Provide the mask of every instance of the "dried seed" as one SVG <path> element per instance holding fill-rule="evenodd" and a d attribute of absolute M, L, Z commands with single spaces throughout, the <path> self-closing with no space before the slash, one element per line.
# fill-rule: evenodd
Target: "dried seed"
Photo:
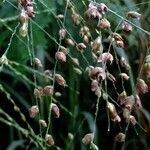
<path fill-rule="evenodd" d="M 133 18 L 134 19 L 135 18 L 139 20 L 141 18 L 141 14 L 137 12 L 133 11 L 129 11 L 127 14 L 127 15 L 129 18 Z"/>
<path fill-rule="evenodd" d="M 111 27 L 111 25 L 109 21 L 105 18 L 103 19 L 101 19 L 97 26 L 98 28 L 103 29 L 107 29 Z"/>
<path fill-rule="evenodd" d="M 43 66 L 40 60 L 41 59 L 35 58 L 33 60 L 33 64 L 37 66 L 38 67 L 42 68 Z"/>
<path fill-rule="evenodd" d="M 46 128 L 47 126 L 47 124 L 45 120 L 39 120 L 39 123 L 42 127 Z"/>
<path fill-rule="evenodd" d="M 104 53 L 102 53 L 98 58 L 98 62 L 102 62 L 105 63 L 109 62 L 111 64 L 114 59 L 112 55 L 108 52 Z"/>
<path fill-rule="evenodd" d="M 46 142 L 50 145 L 54 145 L 55 143 L 54 139 L 53 139 L 52 135 L 48 134 L 46 134 L 45 138 Z"/>
<path fill-rule="evenodd" d="M 37 105 L 32 106 L 29 110 L 29 115 L 32 119 L 33 118 L 39 113 L 39 109 Z"/>
<path fill-rule="evenodd" d="M 55 118 L 59 118 L 60 116 L 60 111 L 57 105 L 53 103 L 51 104 L 51 108 L 52 114 L 53 114 Z"/>
<path fill-rule="evenodd" d="M 119 133 L 116 135 L 114 140 L 116 141 L 114 142 L 125 142 L 125 136 L 126 138 L 125 134 L 120 132 L 121 133 Z"/>
<path fill-rule="evenodd" d="M 132 25 L 125 21 L 122 23 L 122 30 L 126 32 L 132 32 L 133 28 L 132 29 Z"/>
<path fill-rule="evenodd" d="M 137 90 L 140 94 L 144 94 L 148 92 L 148 86 L 143 79 L 138 79 L 137 81 L 137 85 L 136 86 Z"/>
<path fill-rule="evenodd" d="M 54 90 L 53 86 L 49 85 L 47 87 L 46 85 L 43 89 L 43 95 L 41 96 L 48 96 L 53 95 L 54 91 Z"/>
<path fill-rule="evenodd" d="M 62 86 L 65 86 L 66 84 L 66 82 L 64 78 L 59 74 L 55 74 L 55 79 L 58 84 Z"/>
<path fill-rule="evenodd" d="M 66 30 L 64 29 L 60 29 L 59 32 L 59 37 L 61 40 L 65 38 L 66 36 Z"/>
<path fill-rule="evenodd" d="M 88 133 L 90 134 L 86 134 L 82 139 L 82 143 L 86 145 L 88 145 L 92 143 L 93 141 L 93 133 Z"/>
<path fill-rule="evenodd" d="M 61 62 L 66 62 L 66 54 L 65 56 L 64 52 L 61 52 L 59 51 L 55 53 L 55 59 Z"/>
<path fill-rule="evenodd" d="M 120 73 L 120 77 L 124 79 L 124 80 L 128 80 L 129 78 L 129 76 L 125 73 Z"/>

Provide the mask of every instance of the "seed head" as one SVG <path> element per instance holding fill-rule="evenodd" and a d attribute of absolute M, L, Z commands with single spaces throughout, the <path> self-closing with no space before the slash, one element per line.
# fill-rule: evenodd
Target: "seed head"
<path fill-rule="evenodd" d="M 110 113 L 111 120 L 115 122 L 116 121 L 120 122 L 121 120 L 117 113 L 115 106 L 115 105 L 109 102 L 107 103 L 107 107 Z"/>
<path fill-rule="evenodd" d="M 70 46 L 74 47 L 75 45 L 74 41 L 72 39 L 68 38 L 66 39 L 66 43 L 69 47 Z"/>
<path fill-rule="evenodd" d="M 55 118 L 59 118 L 60 116 L 60 111 L 57 105 L 53 103 L 51 104 L 51 108 L 52 114 L 53 114 Z"/>
<path fill-rule="evenodd" d="M 120 104 L 121 105 L 123 105 L 125 102 L 125 98 L 126 100 L 127 95 L 125 91 L 123 91 L 120 95 L 119 93 L 117 100 Z"/>
<path fill-rule="evenodd" d="M 117 81 L 116 80 L 114 76 L 108 72 L 106 74 L 108 80 L 109 80 L 113 82 Z"/>
<path fill-rule="evenodd" d="M 26 37 L 28 32 L 28 22 L 25 22 L 21 27 L 19 32 L 22 37 Z"/>
<path fill-rule="evenodd" d="M 129 78 L 129 76 L 125 73 L 120 73 L 120 77 L 124 79 L 124 80 L 128 80 Z"/>
<path fill-rule="evenodd" d="M 33 64 L 37 66 L 38 67 L 42 68 L 43 66 L 40 60 L 41 59 L 35 58 L 33 60 Z"/>
<path fill-rule="evenodd" d="M 100 14 L 98 11 L 97 7 L 92 3 L 90 3 L 89 6 L 88 10 L 86 11 L 86 15 L 90 18 L 95 18 L 99 16 Z"/>
<path fill-rule="evenodd" d="M 59 37 L 61 40 L 65 38 L 66 36 L 66 30 L 64 29 L 60 29 L 59 32 Z"/>
<path fill-rule="evenodd" d="M 19 18 L 22 25 L 27 22 L 28 22 L 29 18 L 25 10 L 26 9 L 21 9 L 21 11 L 20 18 Z"/>
<path fill-rule="evenodd" d="M 97 8 L 100 13 L 105 14 L 108 10 L 107 6 L 103 3 L 101 3 L 97 5 Z"/>
<path fill-rule="evenodd" d="M 92 80 L 91 87 L 91 91 L 95 93 L 94 94 L 100 97 L 101 96 L 101 92 L 98 81 L 96 80 Z"/>
<path fill-rule="evenodd" d="M 137 81 L 137 85 L 136 86 L 137 90 L 140 94 L 144 94 L 148 92 L 148 87 L 144 80 L 142 79 L 138 79 Z"/>
<path fill-rule="evenodd" d="M 46 85 L 43 89 L 43 96 L 48 96 L 53 95 L 54 91 L 54 90 L 53 86 L 49 85 L 47 87 Z"/>
<path fill-rule="evenodd" d="M 93 141 L 93 134 L 92 133 L 88 133 L 90 134 L 86 134 L 82 139 L 82 143 L 85 145 L 88 145 L 92 143 Z"/>
<path fill-rule="evenodd" d="M 37 105 L 32 106 L 29 110 L 29 115 L 32 119 L 33 118 L 39 113 L 39 109 Z"/>
<path fill-rule="evenodd" d="M 35 88 L 34 91 L 34 95 L 36 98 L 40 98 L 43 94 L 43 89 L 41 88 Z"/>
<path fill-rule="evenodd" d="M 50 145 L 54 145 L 55 143 L 54 139 L 53 139 L 52 135 L 48 134 L 46 134 L 45 138 L 46 142 Z"/>
<path fill-rule="evenodd" d="M 132 109 L 135 104 L 135 98 L 132 94 L 131 96 L 126 97 L 124 103 L 125 108 L 126 108 L 130 110 L 132 110 Z"/>
<path fill-rule="evenodd" d="M 39 120 L 39 123 L 42 127 L 46 128 L 47 126 L 47 124 L 45 120 Z"/>
<path fill-rule="evenodd" d="M 55 74 L 55 79 L 58 84 L 62 86 L 65 86 L 66 84 L 66 82 L 64 78 L 59 74 Z"/>
<path fill-rule="evenodd" d="M 97 26 L 98 28 L 103 29 L 107 29 L 111 27 L 111 25 L 109 21 L 105 18 L 103 20 L 102 18 Z"/>
<path fill-rule="evenodd" d="M 83 74 L 82 73 L 82 72 L 79 68 L 75 67 L 73 69 L 75 72 L 76 73 L 79 75 Z"/>
<path fill-rule="evenodd" d="M 126 121 L 132 124 L 133 126 L 136 125 L 137 122 L 134 116 L 130 115 L 128 119 Z"/>
<path fill-rule="evenodd" d="M 105 63 L 109 62 L 111 64 L 114 59 L 112 55 L 110 54 L 112 53 L 107 52 L 106 53 L 102 53 L 98 59 L 98 62 L 102 62 Z"/>
<path fill-rule="evenodd" d="M 72 58 L 73 64 L 77 66 L 81 65 L 79 64 L 79 60 L 76 58 Z"/>
<path fill-rule="evenodd" d="M 122 30 L 126 32 L 132 32 L 133 29 L 131 24 L 125 21 L 122 23 Z"/>
<path fill-rule="evenodd" d="M 131 18 L 135 19 L 134 18 L 139 20 L 141 18 L 141 14 L 140 14 L 137 12 L 133 11 L 129 11 L 127 14 L 127 17 Z"/>
<path fill-rule="evenodd" d="M 81 50 L 86 49 L 86 45 L 84 43 L 80 43 L 76 46 L 79 47 L 77 48 Z"/>
<path fill-rule="evenodd" d="M 120 61 L 120 65 L 123 67 L 127 70 L 131 69 L 130 68 L 130 67 L 125 58 L 123 57 L 121 57 Z"/>
<path fill-rule="evenodd" d="M 79 25 L 81 21 L 81 18 L 79 14 L 75 13 L 74 12 L 71 16 L 72 20 L 75 25 Z"/>
<path fill-rule="evenodd" d="M 125 142 L 125 136 L 126 138 L 125 134 L 120 132 L 121 133 L 119 133 L 116 135 L 114 140 L 116 141 L 114 142 Z"/>
<path fill-rule="evenodd" d="M 124 42 L 122 41 L 118 41 L 120 40 L 116 41 L 116 46 L 122 48 L 124 48 Z"/>
<path fill-rule="evenodd" d="M 55 53 L 55 59 L 59 61 L 60 62 L 66 62 L 66 54 L 65 56 L 64 52 L 61 52 L 59 51 Z"/>
<path fill-rule="evenodd" d="M 139 96 L 137 94 L 135 97 L 135 102 L 134 106 L 136 110 L 137 108 L 137 110 L 141 108 L 142 108 L 142 104 Z"/>
<path fill-rule="evenodd" d="M 88 75 L 93 78 L 96 78 L 98 80 L 104 80 L 106 78 L 106 74 L 103 68 L 99 67 L 94 67 L 96 68 L 93 67 L 91 67 L 87 69 Z"/>

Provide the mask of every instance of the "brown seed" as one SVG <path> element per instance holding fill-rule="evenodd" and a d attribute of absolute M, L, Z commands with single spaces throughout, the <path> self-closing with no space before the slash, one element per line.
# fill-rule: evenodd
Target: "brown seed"
<path fill-rule="evenodd" d="M 103 19 L 101 19 L 101 20 L 97 26 L 98 28 L 103 29 L 107 29 L 111 27 L 111 25 L 109 21 L 105 18 Z"/>
<path fill-rule="evenodd" d="M 121 105 L 123 105 L 125 102 L 126 97 L 127 99 L 127 95 L 125 91 L 123 91 L 120 95 L 119 93 L 117 100 L 120 104 Z"/>
<path fill-rule="evenodd" d="M 116 42 L 116 46 L 122 48 L 124 48 L 124 42 L 122 41 L 117 40 Z"/>
<path fill-rule="evenodd" d="M 82 143 L 86 145 L 88 145 L 92 143 L 93 141 L 93 133 L 88 133 L 90 134 L 86 134 L 82 139 Z"/>
<path fill-rule="evenodd" d="M 60 116 L 60 111 L 57 105 L 53 103 L 51 104 L 51 108 L 52 114 L 53 114 L 55 118 L 59 118 Z"/>
<path fill-rule="evenodd" d="M 102 62 L 105 63 L 109 62 L 111 64 L 114 59 L 112 55 L 110 54 L 112 53 L 106 52 L 104 53 L 102 53 L 98 58 L 98 62 Z"/>
<path fill-rule="evenodd" d="M 66 30 L 64 29 L 60 29 L 59 32 L 59 37 L 61 40 L 65 38 L 66 36 Z"/>
<path fill-rule="evenodd" d="M 101 92 L 98 81 L 96 80 L 92 80 L 91 87 L 91 91 L 95 93 L 94 94 L 98 96 L 99 98 L 101 96 Z"/>
<path fill-rule="evenodd" d="M 134 116 L 130 115 L 128 119 L 126 121 L 131 123 L 133 126 L 136 125 L 137 122 Z"/>
<path fill-rule="evenodd" d="M 83 37 L 88 34 L 90 30 L 89 29 L 87 26 L 83 26 L 83 28 L 82 26 L 79 33 L 81 36 L 82 37 Z"/>
<path fill-rule="evenodd" d="M 75 72 L 76 73 L 79 75 L 83 74 L 82 73 L 82 72 L 79 68 L 75 67 L 73 69 Z"/>
<path fill-rule="evenodd" d="M 26 10 L 29 17 L 35 17 L 35 13 L 34 10 L 33 5 L 27 5 Z"/>
<path fill-rule="evenodd" d="M 54 145 L 55 143 L 54 139 L 53 139 L 52 135 L 48 134 L 46 134 L 45 138 L 46 142 L 50 145 Z"/>
<path fill-rule="evenodd" d="M 108 10 L 107 6 L 103 3 L 101 3 L 97 5 L 98 11 L 103 14 L 105 14 Z"/>
<path fill-rule="evenodd" d="M 34 94 L 36 98 L 40 98 L 43 94 L 43 89 L 39 88 L 35 88 L 34 90 Z"/>
<path fill-rule="evenodd" d="M 100 13 L 98 11 L 97 7 L 92 3 L 90 3 L 89 6 L 88 10 L 85 12 L 86 16 L 90 18 L 94 18 L 99 17 Z"/>
<path fill-rule="evenodd" d="M 119 133 L 116 135 L 114 140 L 117 142 L 125 142 L 125 136 L 126 138 L 125 134 L 120 132 L 121 133 Z"/>
<path fill-rule="evenodd" d="M 90 70 L 89 74 L 90 72 L 89 76 L 93 78 L 95 78 L 99 80 L 104 80 L 106 78 L 106 74 L 104 69 L 100 67 L 94 67 L 96 68 L 91 68 L 91 72 Z"/>
<path fill-rule="evenodd" d="M 135 104 L 135 98 L 132 94 L 131 96 L 126 97 L 124 103 L 124 105 L 127 109 L 132 110 L 132 109 Z"/>
<path fill-rule="evenodd" d="M 139 96 L 137 94 L 135 97 L 135 102 L 134 106 L 136 110 L 137 108 L 137 110 L 141 108 L 142 108 L 142 104 Z"/>
<path fill-rule="evenodd" d="M 70 46 L 74 47 L 75 45 L 74 41 L 72 39 L 68 38 L 66 40 L 67 45 Z"/>
<path fill-rule="evenodd" d="M 79 64 L 79 60 L 76 58 L 72 58 L 73 64 L 77 66 L 81 65 Z"/>
<path fill-rule="evenodd" d="M 81 21 L 80 15 L 76 14 L 78 13 L 73 13 L 71 16 L 72 20 L 75 25 L 79 25 Z"/>
<path fill-rule="evenodd" d="M 139 20 L 141 18 L 141 14 L 140 14 L 137 12 L 133 11 L 129 11 L 127 14 L 127 15 L 129 18 L 133 18 L 134 19 L 135 18 Z"/>
<path fill-rule="evenodd" d="M 86 49 L 86 45 L 83 43 L 78 43 L 77 45 L 78 49 L 82 50 L 85 49 Z"/>
<path fill-rule="evenodd" d="M 125 73 L 120 73 L 120 77 L 124 79 L 124 80 L 128 80 L 129 78 L 129 76 Z"/>
<path fill-rule="evenodd" d="M 55 59 L 61 62 L 66 62 L 66 54 L 65 56 L 64 52 L 59 52 L 61 51 L 55 53 Z"/>
<path fill-rule="evenodd" d="M 55 79 L 58 84 L 62 86 L 65 86 L 66 84 L 66 82 L 64 78 L 59 74 L 55 74 Z"/>
<path fill-rule="evenodd" d="M 114 32 L 112 35 L 113 38 L 117 41 L 123 41 L 123 39 L 121 35 L 119 34 Z"/>
<path fill-rule="evenodd" d="M 137 85 L 136 86 L 137 90 L 140 94 L 144 94 L 148 92 L 148 87 L 144 80 L 142 79 L 138 79 L 137 81 Z"/>
<path fill-rule="evenodd" d="M 39 109 L 37 105 L 32 106 L 29 110 L 29 115 L 32 119 L 33 118 L 39 113 Z"/>
<path fill-rule="evenodd" d="M 45 120 L 39 120 L 39 123 L 42 127 L 46 128 L 47 126 L 47 124 Z"/>
<path fill-rule="evenodd" d="M 122 30 L 126 32 L 132 32 L 133 28 L 132 29 L 132 25 L 125 21 L 122 23 Z"/>
<path fill-rule="evenodd" d="M 124 57 L 121 57 L 120 62 L 121 66 L 125 68 L 127 70 L 131 69 L 130 68 L 130 66 L 127 61 Z"/>
<path fill-rule="evenodd" d="M 28 33 L 28 22 L 25 22 L 21 27 L 19 31 L 19 32 L 22 37 L 26 37 Z"/>
<path fill-rule="evenodd" d="M 101 38 L 99 35 L 91 44 L 92 50 L 95 51 L 100 50 L 98 49 L 102 47 L 102 43 Z"/>
<path fill-rule="evenodd" d="M 29 18 L 24 8 L 22 8 L 21 11 L 20 18 L 19 18 L 22 25 L 27 22 L 28 22 Z"/>
<path fill-rule="evenodd" d="M 107 102 L 107 107 L 110 113 L 111 120 L 115 122 L 116 121 L 120 122 L 121 120 L 117 113 L 115 106 L 115 105 L 109 102 Z"/>
<path fill-rule="evenodd" d="M 35 58 L 33 60 L 34 65 L 36 65 L 38 67 L 42 68 L 43 66 L 40 60 L 41 59 Z"/>
<path fill-rule="evenodd" d="M 43 95 L 41 96 L 48 96 L 53 95 L 54 91 L 54 90 L 53 86 L 49 85 L 47 86 L 45 86 L 43 90 Z"/>
<path fill-rule="evenodd" d="M 55 92 L 55 96 L 57 97 L 61 97 L 63 95 L 59 92 Z"/>

